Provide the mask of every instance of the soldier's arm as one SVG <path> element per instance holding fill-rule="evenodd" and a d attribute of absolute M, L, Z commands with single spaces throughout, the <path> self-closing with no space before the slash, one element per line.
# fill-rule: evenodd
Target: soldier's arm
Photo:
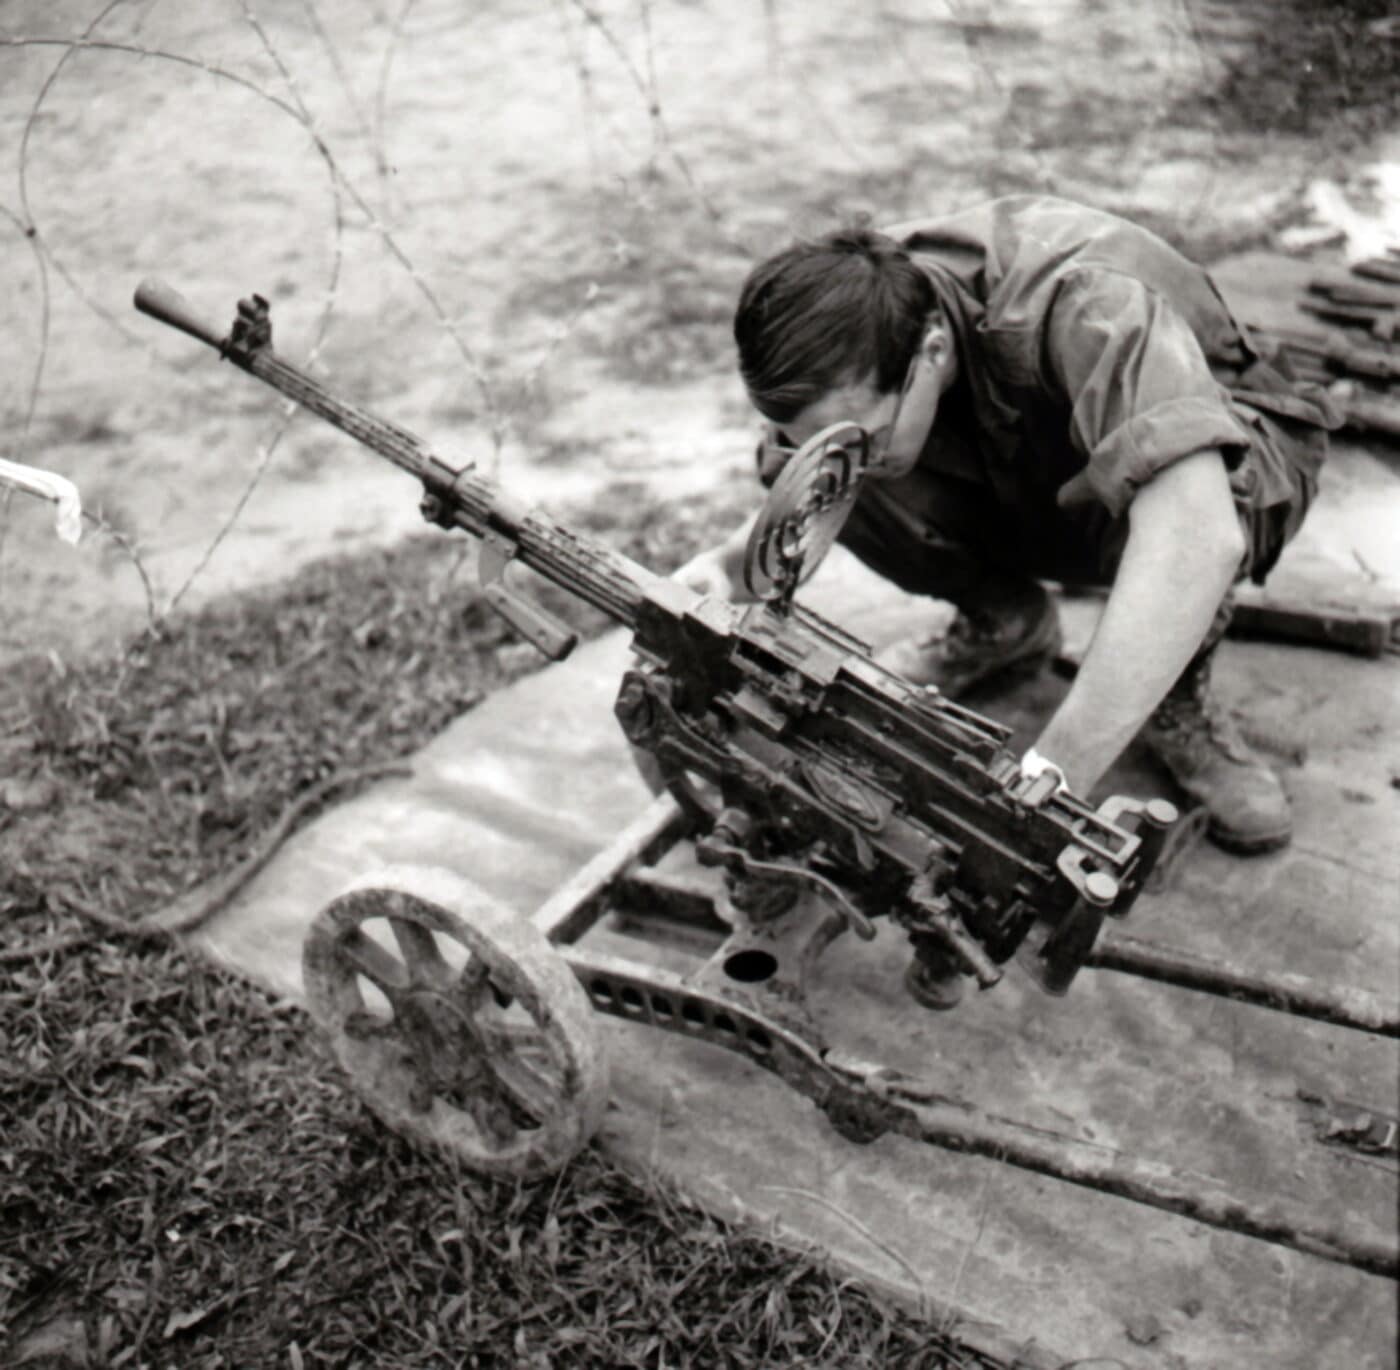
<path fill-rule="evenodd" d="M 1036 743 L 1034 749 L 1060 767 L 1074 792 L 1087 795 L 1169 690 L 1203 640 L 1217 608 L 1238 572 L 1246 544 L 1236 514 L 1224 462 L 1219 451 L 1205 450 L 1174 462 L 1141 487 L 1128 509 L 1129 535 L 1120 566 L 1096 633 L 1070 691 Z"/>
<path fill-rule="evenodd" d="M 758 515 L 757 511 L 748 517 L 718 545 L 699 553 L 674 573 L 674 578 L 702 594 L 715 595 L 734 601 L 743 601 L 753 598 L 744 584 L 743 573 L 744 554 L 749 535 Z"/>

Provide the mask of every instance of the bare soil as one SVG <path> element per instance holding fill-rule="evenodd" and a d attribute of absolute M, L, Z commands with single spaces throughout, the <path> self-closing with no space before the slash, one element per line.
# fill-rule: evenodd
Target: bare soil
<path fill-rule="evenodd" d="M 1296 5 L 1057 0 L 813 5 L 496 0 L 483 4 L 223 0 L 219 5 L 11 0 L 0 19 L 0 125 L 7 129 L 0 193 L 0 289 L 10 306 L 0 340 L 0 453 L 71 475 L 100 523 L 76 553 L 53 540 L 46 510 L 22 496 L 0 511 L 0 658 L 106 644 L 178 605 L 277 579 L 324 553 L 386 545 L 418 527 L 414 492 L 403 476 L 305 416 L 288 421 L 278 398 L 131 308 L 136 282 L 160 275 L 221 323 L 252 290 L 272 300 L 276 342 L 290 359 L 313 363 L 350 397 L 495 469 L 527 497 L 579 497 L 624 475 L 679 501 L 747 478 L 750 421 L 731 367 L 728 322 L 736 289 L 752 260 L 791 237 L 858 214 L 889 221 L 950 210 L 994 193 L 1045 189 L 1137 216 L 1202 257 L 1261 240 L 1307 214 L 1309 188 L 1321 177 L 1365 197 L 1335 155 L 1391 126 L 1395 96 L 1379 65 L 1395 42 L 1372 34 L 1378 3 Z"/>

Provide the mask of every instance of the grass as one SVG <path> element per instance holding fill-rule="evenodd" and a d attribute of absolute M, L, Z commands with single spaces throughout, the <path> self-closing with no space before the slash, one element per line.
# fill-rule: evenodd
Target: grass
<path fill-rule="evenodd" d="M 985 1366 L 990 1364 L 817 1267 L 722 1226 L 586 1153 L 554 1182 L 529 1187 L 480 1181 L 388 1134 L 350 1097 L 297 1011 L 278 1006 L 247 985 L 189 961 L 178 949 L 99 946 L 28 966 L 0 997 L 14 1030 L 0 1085 L 9 1124 L 0 1154 L 0 1283 L 11 1333 L 74 1309 L 93 1364 L 195 1367 L 665 1365 Z"/>
<path fill-rule="evenodd" d="M 173 622 L 116 658 L 69 669 L 40 657 L 12 667 L 0 691 L 1 716 L 17 721 L 0 741 L 0 763 L 10 779 L 48 791 L 50 802 L 20 815 L 0 811 L 0 915 L 11 930 L 35 912 L 58 917 L 98 905 L 112 915 L 135 918 L 239 858 L 291 799 L 338 772 L 395 757 L 417 746 L 484 695 L 541 662 L 460 579 L 462 541 L 427 533 L 390 550 L 332 559 L 310 566 L 275 591 L 248 594 Z M 648 565 L 671 568 L 725 522 L 739 520 L 738 496 L 731 510 L 661 509 L 641 486 L 621 481 L 602 493 L 596 507 L 620 510 L 612 525 L 618 540 Z M 603 628 L 604 616 L 544 584 L 538 597 L 585 634 Z M 585 512 L 569 520 L 586 531 L 600 531 Z"/>
<path fill-rule="evenodd" d="M 724 1226 L 588 1151 L 555 1181 L 530 1188 L 463 1175 L 444 1157 L 419 1153 L 378 1124 L 347 1090 L 302 1013 L 154 938 L 96 936 L 36 952 L 43 942 L 91 928 L 84 908 L 131 920 L 241 857 L 290 800 L 335 771 L 409 751 L 486 693 L 537 664 L 453 577 L 459 541 L 416 537 L 389 552 L 316 564 L 277 589 L 191 614 L 117 658 L 58 670 L 50 660 L 29 662 L 6 678 L 4 764 L 12 807 L 0 807 L 0 1036 L 0 1361 L 42 1330 L 49 1350 L 25 1363 L 47 1367 L 452 1366 L 987 1366 L 995 1364 L 811 1262 Z M 659 509 L 633 487 L 617 488 L 592 507 L 623 511 L 607 528 L 615 545 L 658 569 L 669 569 L 732 523 L 739 505 Z M 591 633 L 603 620 L 555 595 L 550 605 Z"/>

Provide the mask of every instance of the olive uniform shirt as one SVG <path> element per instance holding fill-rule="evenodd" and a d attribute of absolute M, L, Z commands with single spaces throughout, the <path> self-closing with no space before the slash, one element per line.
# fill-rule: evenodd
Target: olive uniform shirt
<path fill-rule="evenodd" d="M 887 228 L 926 272 L 953 334 L 960 368 L 915 468 L 901 479 L 866 482 L 841 539 L 878 572 L 905 588 L 954 600 L 991 571 L 1080 583 L 1110 583 L 1127 540 L 1126 511 L 1136 490 L 1170 463 L 1204 449 L 1221 450 L 1250 548 L 1241 571 L 1261 581 L 1308 509 L 1336 410 L 1322 389 L 1295 382 L 1259 350 L 1206 273 L 1153 234 L 1115 216 L 1051 197 L 1020 196 L 996 200 L 949 217 Z"/>

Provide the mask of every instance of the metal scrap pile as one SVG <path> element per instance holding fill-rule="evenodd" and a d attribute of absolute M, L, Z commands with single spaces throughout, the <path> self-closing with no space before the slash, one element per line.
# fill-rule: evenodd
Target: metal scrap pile
<path fill-rule="evenodd" d="M 1297 305 L 1320 321 L 1317 331 L 1257 327 L 1254 332 L 1278 348 L 1298 377 L 1326 384 L 1345 410 L 1347 427 L 1400 440 L 1400 350 L 1395 343 L 1400 333 L 1400 249 L 1388 249 L 1388 255 L 1353 263 L 1348 277 L 1329 276 L 1312 279 Z"/>

